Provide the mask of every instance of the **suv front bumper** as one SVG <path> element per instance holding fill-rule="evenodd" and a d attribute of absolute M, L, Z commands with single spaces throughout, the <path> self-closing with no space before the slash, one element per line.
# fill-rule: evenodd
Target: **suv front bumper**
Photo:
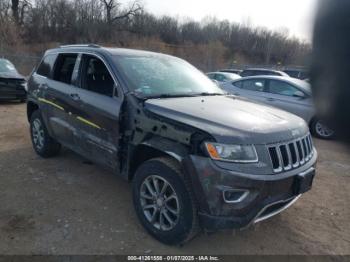
<path fill-rule="evenodd" d="M 281 212 L 290 206 L 304 193 L 311 189 L 312 183 L 315 173 L 315 167 L 317 156 L 316 149 L 312 158 L 307 163 L 300 167 L 290 171 L 278 174 L 264 175 L 257 175 L 245 174 L 224 169 L 217 166 L 214 161 L 208 158 L 196 156 L 191 156 L 185 160 L 185 168 L 191 179 L 199 208 L 199 218 L 202 227 L 208 230 L 212 230 L 232 228 L 243 228 L 266 219 Z M 224 191 L 236 191 L 249 192 L 236 200 L 240 201 L 228 201 L 224 197 Z"/>

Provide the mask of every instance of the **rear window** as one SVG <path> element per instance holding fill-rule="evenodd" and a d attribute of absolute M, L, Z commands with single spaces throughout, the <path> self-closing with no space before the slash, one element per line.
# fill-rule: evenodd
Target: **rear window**
<path fill-rule="evenodd" d="M 36 73 L 42 76 L 46 77 L 50 77 L 57 55 L 52 54 L 48 54 L 50 55 L 45 56 L 38 68 Z"/>
<path fill-rule="evenodd" d="M 265 80 L 259 79 L 248 79 L 250 80 L 246 80 L 242 81 L 241 87 L 240 88 L 251 91 L 255 91 L 262 92 L 265 90 Z"/>
<path fill-rule="evenodd" d="M 75 65 L 77 58 L 78 54 L 60 54 L 57 59 L 56 66 L 55 64 L 54 80 L 68 84 L 71 84 L 72 77 Z"/>

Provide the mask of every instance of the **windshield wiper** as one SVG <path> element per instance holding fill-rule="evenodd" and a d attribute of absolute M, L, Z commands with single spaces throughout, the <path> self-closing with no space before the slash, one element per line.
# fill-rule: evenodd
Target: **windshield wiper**
<path fill-rule="evenodd" d="M 165 94 L 160 94 L 148 96 L 145 96 L 144 99 L 150 99 L 167 98 L 173 98 L 188 97 L 192 97 L 197 96 L 192 94 L 186 93 L 182 94 L 178 94 L 164 93 Z"/>
<path fill-rule="evenodd" d="M 184 93 L 178 94 L 166 93 L 153 95 L 145 96 L 141 96 L 137 95 L 138 98 L 146 100 L 151 99 L 156 99 L 169 98 L 173 98 L 190 97 L 209 96 L 227 95 L 227 93 L 215 93 L 203 92 L 201 93 Z M 136 95 L 135 92 L 134 95 Z"/>
<path fill-rule="evenodd" d="M 227 95 L 227 93 L 215 93 L 204 92 L 196 94 L 196 96 L 214 96 Z"/>

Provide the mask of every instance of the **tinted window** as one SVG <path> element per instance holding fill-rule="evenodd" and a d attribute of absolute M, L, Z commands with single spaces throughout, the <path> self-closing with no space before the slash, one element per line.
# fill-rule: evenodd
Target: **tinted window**
<path fill-rule="evenodd" d="M 236 81 L 238 82 L 233 82 L 232 85 L 237 87 L 242 88 L 242 81 Z"/>
<path fill-rule="evenodd" d="M 38 68 L 36 73 L 42 76 L 49 77 L 51 76 L 51 72 L 53 68 L 56 59 L 56 55 L 52 54 L 50 55 L 45 56 Z"/>
<path fill-rule="evenodd" d="M 82 84 L 82 88 L 93 92 L 112 97 L 114 88 L 114 82 L 107 68 L 104 63 L 100 59 L 93 56 L 83 55 L 83 63 Z"/>
<path fill-rule="evenodd" d="M 292 96 L 299 90 L 293 86 L 285 82 L 274 80 L 270 80 L 269 88 L 269 92 L 275 94 L 283 95 L 288 96 Z"/>
<path fill-rule="evenodd" d="M 55 64 L 54 80 L 69 84 L 71 84 L 72 77 L 75 65 L 77 58 L 77 54 L 60 54 L 57 59 L 56 66 Z"/>
<path fill-rule="evenodd" d="M 207 76 L 211 79 L 215 79 L 215 74 L 207 74 Z"/>
<path fill-rule="evenodd" d="M 299 73 L 300 72 L 291 70 L 287 70 L 283 72 L 287 73 L 290 77 L 298 78 L 299 77 Z"/>
<path fill-rule="evenodd" d="M 242 81 L 241 88 L 246 90 L 255 91 L 263 92 L 265 88 L 265 82 L 264 80 L 256 79 L 249 79 L 251 80 L 246 80 Z"/>
<path fill-rule="evenodd" d="M 250 70 L 246 70 L 242 72 L 241 75 L 243 77 L 248 76 L 252 76 L 254 72 Z"/>
<path fill-rule="evenodd" d="M 226 77 L 225 76 L 220 74 L 216 74 L 216 80 L 217 80 L 221 82 L 222 82 L 226 81 Z"/>

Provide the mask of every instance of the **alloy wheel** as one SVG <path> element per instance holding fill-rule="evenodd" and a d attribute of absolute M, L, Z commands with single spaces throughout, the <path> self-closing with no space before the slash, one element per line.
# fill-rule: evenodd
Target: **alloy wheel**
<path fill-rule="evenodd" d="M 141 185 L 140 190 L 140 200 L 142 209 L 145 217 L 156 229 L 164 231 L 168 231 L 174 228 L 178 222 L 180 211 L 179 200 L 174 189 L 167 180 L 159 176 L 151 175 L 146 178 Z"/>
<path fill-rule="evenodd" d="M 43 126 L 40 120 L 39 119 L 35 119 L 33 122 L 32 128 L 32 132 L 33 140 L 34 144 L 38 150 L 41 150 L 44 146 L 44 131 Z"/>
<path fill-rule="evenodd" d="M 334 132 L 334 131 L 329 128 L 322 123 L 323 122 L 317 121 L 316 125 L 315 126 L 315 130 L 320 137 L 328 138 L 329 137 L 333 136 Z"/>

